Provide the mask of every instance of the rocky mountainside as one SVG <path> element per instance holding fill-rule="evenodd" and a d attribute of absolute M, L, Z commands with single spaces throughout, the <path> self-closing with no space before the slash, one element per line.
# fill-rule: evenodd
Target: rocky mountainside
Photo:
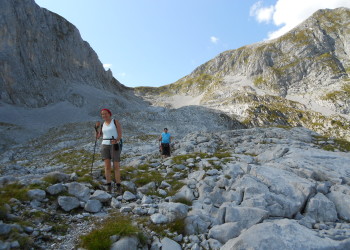
<path fill-rule="evenodd" d="M 61 101 L 68 101 L 79 107 L 89 100 L 76 89 L 82 85 L 96 88 L 114 93 L 126 92 L 127 88 L 114 79 L 110 71 L 105 71 L 97 55 L 87 42 L 83 41 L 76 27 L 60 16 L 36 5 L 34 0 L 12 0 L 0 2 L 0 31 L 1 41 L 0 45 L 1 75 L 0 82 L 1 102 L 26 107 L 41 107 Z"/>
<path fill-rule="evenodd" d="M 234 116 L 249 126 L 283 125 L 288 126 L 304 126 L 321 133 L 349 139 L 350 85 L 350 42 L 350 10 L 346 8 L 319 10 L 301 24 L 286 34 L 276 39 L 246 46 L 233 50 L 225 51 L 213 59 L 195 69 L 191 74 L 172 84 L 156 88 L 141 87 L 136 89 L 137 93 L 156 105 L 160 105 L 176 107 L 178 100 L 192 97 L 191 102 L 181 102 L 187 104 L 203 105 L 223 111 Z"/>
<path fill-rule="evenodd" d="M 310 104 L 292 100 L 291 93 L 299 98 L 298 83 L 292 80 L 292 73 L 285 91 L 272 88 L 265 79 L 274 74 L 272 62 L 287 63 L 271 51 L 277 40 L 222 53 L 219 57 L 226 58 L 216 65 L 216 59 L 207 63 L 211 71 L 202 66 L 185 78 L 172 85 L 161 87 L 135 90 L 155 104 L 151 106 L 115 80 L 109 72 L 105 72 L 95 53 L 82 39 L 72 24 L 57 15 L 39 7 L 31 0 L 0 0 L 0 87 L 0 249 L 116 249 L 120 250 L 139 249 L 274 249 L 350 249 L 350 243 L 350 143 L 342 139 L 325 137 L 303 127 L 285 128 L 292 125 L 310 126 L 316 124 L 314 130 L 323 131 L 327 127 L 335 129 L 337 137 L 346 136 L 346 117 L 347 74 L 341 72 L 330 77 L 326 56 L 321 60 L 325 69 L 321 89 L 311 85 L 306 79 L 319 76 L 312 70 L 319 65 L 312 56 L 307 68 L 303 63 L 304 58 L 300 56 L 300 64 L 305 66 L 305 88 L 310 88 L 304 99 L 320 95 L 324 89 L 330 90 L 329 97 L 344 108 L 343 112 L 332 106 L 326 106 L 335 117 L 326 116 L 314 109 L 325 105 L 322 98 Z M 99 108 L 110 107 L 123 126 L 124 143 L 121 162 L 122 192 L 107 192 L 99 150 L 99 141 L 96 148 L 93 126 L 98 117 Z M 168 127 L 173 135 L 172 157 L 164 160 L 160 158 L 157 138 L 163 127 Z M 253 63 L 255 48 L 267 45 L 259 58 L 269 54 L 271 60 Z M 237 57 L 243 51 L 252 51 L 243 57 L 252 61 L 244 67 Z M 347 9 L 338 9 L 341 27 L 348 14 Z M 284 125 L 283 128 L 246 128 L 270 124 Z M 317 52 L 316 47 L 300 45 L 306 53 Z M 248 71 L 249 65 L 261 65 L 261 71 Z M 289 42 L 281 43 L 279 49 L 295 48 Z M 341 36 L 349 29 L 337 27 L 334 32 Z M 314 15 L 315 20 L 324 14 L 333 11 L 321 11 Z M 332 56 L 341 58 L 341 51 L 333 51 Z M 347 66 L 345 57 L 338 61 Z M 348 50 L 344 39 L 344 54 Z M 279 79 L 276 74 L 273 79 L 280 84 Z M 334 22 L 327 17 L 328 26 Z M 223 64 L 228 71 L 221 71 Z M 236 70 L 239 64 L 243 71 Z"/>
<path fill-rule="evenodd" d="M 17 164 L 2 170 L 0 181 L 0 246 L 4 249 L 75 249 L 80 246 L 86 249 L 189 249 L 291 249 L 295 250 L 314 249 L 350 249 L 350 167 L 350 144 L 345 145 L 336 140 L 330 140 L 304 128 L 254 128 L 216 132 L 194 132 L 174 142 L 172 157 L 165 160 L 160 159 L 157 147 L 153 147 L 156 136 L 132 137 L 124 144 L 122 164 L 122 193 L 108 192 L 103 188 L 103 169 L 101 161 L 95 162 L 91 176 L 90 171 L 93 143 L 81 142 L 73 147 L 67 147 L 69 142 L 75 139 L 74 135 L 64 134 L 64 142 L 56 143 L 55 149 L 48 151 L 49 145 L 37 142 L 27 145 L 31 150 L 26 153 L 34 156 L 30 159 L 16 159 Z M 37 151 L 46 152 L 46 156 L 36 157 Z"/>
<path fill-rule="evenodd" d="M 1 139 L 0 144 L 0 153 L 6 149 L 18 143 L 25 143 L 31 139 L 47 133 L 49 129 L 70 124 L 72 128 L 78 124 L 90 121 L 91 130 L 95 121 L 99 119 L 99 112 L 101 108 L 109 107 L 118 119 L 123 120 L 123 126 L 128 128 L 131 133 L 158 133 L 163 127 L 168 126 L 173 133 L 181 135 L 194 129 L 206 131 L 210 130 L 245 127 L 238 122 L 228 116 L 214 110 L 198 107 L 189 107 L 177 110 L 170 110 L 152 107 L 140 98 L 134 95 L 133 90 L 124 86 L 112 77 L 111 71 L 105 71 L 97 55 L 87 42 L 83 40 L 75 26 L 60 16 L 40 7 L 32 0 L 9 0 L 0 2 L 0 129 Z"/>

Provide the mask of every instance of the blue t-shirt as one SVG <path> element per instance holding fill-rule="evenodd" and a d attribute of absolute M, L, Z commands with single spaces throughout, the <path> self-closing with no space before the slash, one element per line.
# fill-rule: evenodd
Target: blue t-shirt
<path fill-rule="evenodd" d="M 160 135 L 162 136 L 162 140 L 161 143 L 170 143 L 170 137 L 171 137 L 170 133 L 166 133 L 164 132 Z"/>

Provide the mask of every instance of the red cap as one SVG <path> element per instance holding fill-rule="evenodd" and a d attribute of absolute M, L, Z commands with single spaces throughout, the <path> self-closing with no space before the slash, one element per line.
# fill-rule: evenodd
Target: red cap
<path fill-rule="evenodd" d="M 112 114 L 110 110 L 105 108 L 106 109 L 103 109 L 99 112 L 105 111 L 103 110 L 107 111 L 110 115 L 111 117 L 112 115 Z"/>

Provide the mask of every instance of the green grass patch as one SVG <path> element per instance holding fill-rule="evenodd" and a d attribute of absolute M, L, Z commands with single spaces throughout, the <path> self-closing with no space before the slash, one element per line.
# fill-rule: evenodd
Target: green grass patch
<path fill-rule="evenodd" d="M 145 243 L 145 238 L 141 231 L 136 226 L 132 225 L 132 220 L 128 217 L 117 213 L 111 215 L 106 219 L 102 221 L 97 224 L 95 229 L 88 234 L 80 237 L 81 241 L 81 246 L 89 250 L 109 250 L 111 246 L 112 242 L 111 243 L 110 237 L 114 235 L 118 235 L 122 237 L 125 236 L 137 236 L 141 242 Z"/>
<path fill-rule="evenodd" d="M 179 234 L 185 235 L 185 219 L 177 219 L 177 220 L 171 223 L 165 224 L 154 224 L 152 223 L 147 226 L 150 229 L 155 232 L 159 235 L 163 237 L 164 237 L 168 236 L 166 232 L 169 231 L 173 233 L 175 233 L 175 232 Z"/>
<path fill-rule="evenodd" d="M 172 157 L 172 162 L 175 164 L 183 164 L 187 159 L 194 158 L 194 159 L 199 156 L 199 157 L 203 159 L 203 158 L 207 158 L 210 157 L 209 154 L 205 153 L 194 153 L 190 154 L 182 155 L 177 155 Z"/>
<path fill-rule="evenodd" d="M 190 206 L 192 206 L 192 201 L 189 200 L 185 198 L 177 198 L 172 201 L 174 202 L 180 203 Z"/>
<path fill-rule="evenodd" d="M 164 179 L 164 178 L 159 172 L 155 172 L 151 171 L 153 172 L 138 172 L 134 174 L 133 174 L 132 178 L 131 178 L 138 187 L 142 186 L 151 182 L 155 182 L 158 186 Z"/>
<path fill-rule="evenodd" d="M 9 184 L 0 189 L 0 203 L 3 204 L 8 203 L 11 198 L 13 198 L 17 199 L 21 201 L 28 201 L 29 199 L 27 193 L 30 189 L 27 187 L 18 183 L 12 183 L 14 184 Z"/>

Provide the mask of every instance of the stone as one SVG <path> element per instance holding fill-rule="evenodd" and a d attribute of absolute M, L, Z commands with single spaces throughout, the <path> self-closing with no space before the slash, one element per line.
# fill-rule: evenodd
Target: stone
<path fill-rule="evenodd" d="M 168 202 L 164 202 L 159 204 L 159 212 L 166 216 L 167 217 L 169 222 L 172 222 L 178 219 L 183 219 L 187 216 L 188 210 L 188 206 L 181 203 Z"/>
<path fill-rule="evenodd" d="M 337 213 L 336 208 L 333 202 L 328 199 L 324 194 L 320 193 L 316 194 L 313 198 L 311 198 L 306 207 L 306 215 L 312 218 L 317 222 L 335 222 L 337 219 Z"/>
<path fill-rule="evenodd" d="M 151 197 L 144 195 L 141 201 L 141 204 L 152 204 L 153 203 L 153 199 Z"/>
<path fill-rule="evenodd" d="M 190 201 L 191 201 L 195 199 L 194 194 L 192 189 L 191 189 L 186 185 L 185 185 L 174 195 L 175 199 L 184 199 Z"/>
<path fill-rule="evenodd" d="M 164 224 L 169 222 L 167 217 L 165 215 L 158 213 L 154 213 L 156 214 L 152 214 L 150 218 L 152 223 L 157 224 Z"/>
<path fill-rule="evenodd" d="M 119 240 L 117 242 L 113 243 L 110 249 L 111 250 L 124 250 L 137 249 L 138 247 L 139 241 L 137 237 L 135 236 L 130 236 L 128 237 L 123 237 Z"/>
<path fill-rule="evenodd" d="M 91 200 L 99 200 L 101 202 L 109 202 L 112 198 L 112 196 L 108 193 L 104 191 L 100 190 L 96 190 L 90 197 Z"/>
<path fill-rule="evenodd" d="M 32 200 L 43 201 L 46 197 L 46 192 L 44 190 L 38 189 L 32 189 L 34 190 L 29 190 L 27 193 L 29 198 Z"/>
<path fill-rule="evenodd" d="M 85 207 L 84 206 L 85 211 L 93 213 L 101 212 L 100 211 L 102 207 L 102 204 L 99 200 L 91 199 L 86 202 Z"/>
<path fill-rule="evenodd" d="M 240 235 L 242 228 L 239 223 L 240 222 L 230 222 L 219 225 L 216 225 L 212 227 L 209 231 L 208 237 L 211 238 L 218 240 L 220 243 L 224 244 L 229 240 L 233 238 L 235 238 Z"/>
<path fill-rule="evenodd" d="M 242 228 L 248 228 L 255 224 L 259 223 L 265 219 L 268 218 L 269 213 L 265 210 L 259 209 L 260 208 L 244 207 L 226 207 L 225 217 L 224 221 L 227 223 L 228 222 L 239 222 L 239 223 Z"/>
<path fill-rule="evenodd" d="M 162 250 L 180 250 L 182 249 L 180 245 L 177 242 L 166 237 L 162 238 L 164 239 L 161 239 Z"/>
<path fill-rule="evenodd" d="M 211 250 L 219 250 L 222 246 L 222 245 L 218 240 L 214 239 L 208 239 L 209 246 Z"/>
<path fill-rule="evenodd" d="M 85 202 L 89 199 L 90 195 L 90 189 L 84 185 L 80 183 L 76 182 L 74 182 L 66 184 L 68 188 L 68 193 L 74 196 L 80 200 Z"/>
<path fill-rule="evenodd" d="M 343 219 L 349 222 L 350 222 L 350 188 L 345 186 L 337 185 L 331 187 L 331 191 L 330 193 L 326 195 L 328 199 L 332 201 L 335 205 L 339 218 Z"/>
<path fill-rule="evenodd" d="M 57 183 L 57 184 L 52 185 L 48 187 L 47 187 L 46 191 L 51 195 L 56 195 L 66 190 L 65 186 L 61 183 Z"/>
<path fill-rule="evenodd" d="M 139 188 L 136 189 L 142 193 L 145 193 L 156 190 L 156 184 L 155 182 L 151 182 L 147 184 L 146 184 L 143 186 Z"/>
<path fill-rule="evenodd" d="M 307 249 L 347 249 L 350 245 L 350 241 L 337 241 L 327 238 L 321 238 L 316 232 L 298 224 L 296 221 L 287 219 L 283 219 L 270 222 L 266 222 L 255 225 L 242 233 L 236 238 L 231 239 L 222 246 L 221 250 L 242 249 L 294 249 L 298 250 Z"/>
<path fill-rule="evenodd" d="M 11 225 L 5 223 L 1 223 L 0 221 L 0 235 L 5 235 L 9 234 L 12 228 Z"/>
<path fill-rule="evenodd" d="M 122 180 L 121 185 L 126 187 L 126 189 L 131 191 L 135 192 L 137 188 L 135 183 L 134 183 L 130 181 L 123 181 Z"/>
<path fill-rule="evenodd" d="M 58 199 L 58 203 L 63 210 L 67 212 L 68 212 L 74 209 L 79 207 L 80 206 L 80 202 L 76 197 L 66 196 L 59 196 Z"/>
<path fill-rule="evenodd" d="M 112 198 L 111 201 L 111 207 L 114 208 L 121 208 L 121 202 L 114 198 Z"/>
<path fill-rule="evenodd" d="M 129 191 L 125 191 L 123 195 L 123 199 L 127 201 L 131 201 L 136 199 L 136 196 L 132 193 Z"/>
<path fill-rule="evenodd" d="M 132 210 L 132 208 L 128 206 L 123 206 L 120 208 L 120 212 L 125 213 L 131 212 Z"/>

